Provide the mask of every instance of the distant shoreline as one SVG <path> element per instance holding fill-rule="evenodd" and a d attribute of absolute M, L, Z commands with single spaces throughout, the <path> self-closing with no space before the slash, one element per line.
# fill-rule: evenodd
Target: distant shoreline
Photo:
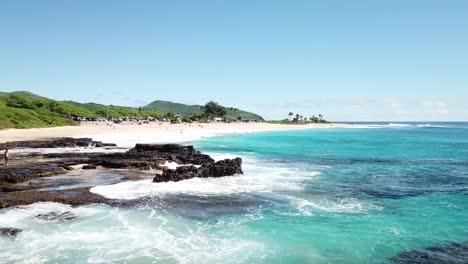
<path fill-rule="evenodd" d="M 320 124 L 292 125 L 261 123 L 213 123 L 171 124 L 163 122 L 157 122 L 139 125 L 135 122 L 131 122 L 119 124 L 111 124 L 92 122 L 88 122 L 77 126 L 68 126 L 44 128 L 18 129 L 10 129 L 0 130 L 0 144 L 11 141 L 34 140 L 47 138 L 66 137 L 90 137 L 97 140 L 102 140 L 119 144 L 123 142 L 137 142 L 141 138 L 150 139 L 156 143 L 174 143 L 190 141 L 212 136 L 230 134 L 239 134 L 272 131 L 297 130 L 319 128 L 337 128 L 352 127 L 352 125 L 340 124 Z"/>

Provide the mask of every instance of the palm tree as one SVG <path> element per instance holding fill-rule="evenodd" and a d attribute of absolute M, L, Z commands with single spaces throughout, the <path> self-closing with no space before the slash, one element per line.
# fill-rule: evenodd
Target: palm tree
<path fill-rule="evenodd" d="M 316 124 L 317 122 L 317 118 L 314 114 L 311 118 L 311 121 L 315 122 Z"/>
<path fill-rule="evenodd" d="M 298 114 L 297 113 L 293 121 L 298 122 L 300 115 Z"/>
<path fill-rule="evenodd" d="M 289 115 L 290 120 L 294 114 L 293 112 L 289 112 L 288 117 Z"/>
<path fill-rule="evenodd" d="M 323 116 L 324 115 L 320 114 L 317 116 L 319 117 L 319 121 L 322 122 L 323 120 Z"/>

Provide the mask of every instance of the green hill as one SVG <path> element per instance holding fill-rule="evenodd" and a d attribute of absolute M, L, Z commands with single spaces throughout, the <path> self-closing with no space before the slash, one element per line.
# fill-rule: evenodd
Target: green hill
<path fill-rule="evenodd" d="M 26 128 L 39 127 L 58 126 L 71 125 L 74 123 L 68 119 L 69 113 L 88 114 L 88 111 L 68 104 L 65 104 L 27 92 L 14 92 L 10 93 L 0 93 L 0 128 Z"/>
<path fill-rule="evenodd" d="M 150 109 L 155 110 L 159 112 L 165 113 L 169 113 L 171 112 L 183 116 L 188 116 L 193 113 L 197 114 L 201 114 L 202 112 L 200 109 L 202 105 L 189 105 L 171 102 L 167 101 L 157 100 L 144 107 L 144 109 Z M 227 114 L 227 118 L 235 119 L 240 116 L 242 119 L 251 120 L 257 120 L 261 121 L 265 120 L 261 116 L 254 113 L 249 112 L 241 110 L 231 107 L 225 107 Z"/>
<path fill-rule="evenodd" d="M 108 106 L 96 104 L 83 104 L 70 101 L 58 101 L 33 94 L 29 92 L 21 92 L 3 93 L 0 93 L 0 129 L 11 128 L 24 128 L 47 127 L 71 125 L 75 125 L 75 122 L 70 119 L 74 116 L 91 117 L 120 117 L 124 116 L 133 117 L 143 117 L 148 116 L 161 117 L 162 113 L 151 110 L 140 111 L 136 108 L 113 106 Z"/>
<path fill-rule="evenodd" d="M 29 128 L 73 125 L 77 124 L 70 118 L 74 116 L 89 117 L 134 117 L 138 118 L 145 117 L 162 117 L 167 113 L 175 113 L 183 116 L 187 116 L 191 113 L 200 113 L 200 106 L 194 105 L 187 105 L 161 101 L 156 101 L 141 109 L 137 108 L 111 105 L 108 106 L 94 103 L 80 103 L 72 101 L 59 101 L 40 96 L 29 92 L 21 91 L 8 93 L 0 92 L 0 129 L 11 128 Z M 227 107 L 228 117 L 233 118 L 240 116 L 244 119 L 254 119 L 263 120 L 263 118 L 255 114 Z"/>
<path fill-rule="evenodd" d="M 64 101 L 64 102 L 87 110 L 94 114 L 85 116 L 87 117 L 110 117 L 108 118 L 117 117 L 139 117 L 137 118 L 146 117 L 158 117 L 162 118 L 164 113 L 149 109 L 142 109 L 131 107 L 120 106 L 110 105 L 105 105 L 94 103 L 80 103 L 72 101 Z"/>

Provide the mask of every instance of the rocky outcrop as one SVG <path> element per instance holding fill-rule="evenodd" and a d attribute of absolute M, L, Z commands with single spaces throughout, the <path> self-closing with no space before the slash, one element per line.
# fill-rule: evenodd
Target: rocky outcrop
<path fill-rule="evenodd" d="M 176 144 L 135 144 L 137 145 L 126 153 L 129 156 L 142 156 L 158 157 L 159 160 L 169 161 L 173 161 L 179 164 L 187 164 L 202 165 L 206 163 L 213 163 L 214 161 L 211 157 L 198 151 L 192 146 L 184 146 Z"/>
<path fill-rule="evenodd" d="M 215 163 L 208 164 L 201 167 L 203 177 L 216 177 L 231 176 L 237 174 L 243 174 L 242 167 L 242 159 L 240 158 L 237 158 L 233 159 L 227 159 L 219 161 Z"/>
<path fill-rule="evenodd" d="M 0 168 L 0 183 L 18 183 L 30 180 L 35 178 L 51 176 L 68 172 L 79 164 L 85 164 L 84 166 L 78 167 L 86 170 L 95 169 L 99 166 L 112 169 L 136 169 L 141 170 L 158 169 L 164 171 L 153 180 L 157 182 L 164 181 L 176 181 L 196 177 L 215 177 L 228 176 L 242 173 L 241 167 L 242 159 L 226 160 L 216 162 L 209 156 L 198 151 L 192 146 L 185 146 L 174 144 L 137 144 L 135 147 L 123 153 L 66 153 L 34 154 L 33 156 L 20 158 L 23 162 L 19 165 L 15 165 Z M 78 142 L 95 142 L 90 139 L 77 139 L 64 138 L 49 142 L 54 142 L 54 146 L 61 146 Z M 176 170 L 168 170 L 164 165 L 167 161 L 171 161 L 181 165 L 196 165 L 201 167 L 181 167 Z M 33 145 L 32 141 L 27 143 L 22 143 L 12 142 L 19 146 L 43 146 L 43 141 L 36 141 Z M 68 143 L 58 143 L 63 141 Z M 33 160 L 26 161 L 28 158 Z"/>
<path fill-rule="evenodd" d="M 141 160 L 129 158 L 124 156 L 118 157 L 113 156 L 106 159 L 98 160 L 97 164 L 105 168 L 120 169 L 128 169 L 149 170 L 154 168 L 158 168 L 163 162 L 162 160 L 154 159 Z"/>
<path fill-rule="evenodd" d="M 51 176 L 67 172 L 63 168 L 56 164 L 42 165 L 37 165 L 33 164 L 29 166 L 16 167 L 12 167 L 2 168 L 0 171 L 0 182 L 9 183 L 17 183 L 26 181 L 34 178 Z"/>
<path fill-rule="evenodd" d="M 54 202 L 67 204 L 75 206 L 78 205 L 83 205 L 97 203 L 108 203 L 110 199 L 107 199 L 99 195 L 89 192 L 89 188 L 78 188 L 76 189 L 59 190 L 47 191 L 35 191 L 35 190 L 16 192 L 0 193 L 0 209 L 14 206 L 23 205 L 27 205 L 32 204 L 38 202 Z"/>
<path fill-rule="evenodd" d="M 110 200 L 96 194 L 90 193 L 88 188 L 73 187 L 56 189 L 57 185 L 61 187 L 76 184 L 76 180 L 64 179 L 68 176 L 61 177 L 55 182 L 51 178 L 41 179 L 34 179 L 41 177 L 48 177 L 73 171 L 73 179 L 79 177 L 80 169 L 120 169 L 143 170 L 157 169 L 163 172 L 153 178 L 153 182 L 179 181 L 196 177 L 218 177 L 242 174 L 242 160 L 238 158 L 231 160 L 224 160 L 216 162 L 209 156 L 198 151 L 192 146 L 185 146 L 174 144 L 137 144 L 135 147 L 125 152 L 109 153 L 92 153 L 76 152 L 54 153 L 27 153 L 23 152 L 13 153 L 13 158 L 8 166 L 0 166 L 0 208 L 30 204 L 38 202 L 56 202 L 74 205 L 80 205 L 94 203 L 110 203 Z M 56 140 L 52 140 L 6 143 L 10 146 L 31 148 L 38 147 L 56 147 L 81 146 L 96 142 L 89 139 L 78 139 L 62 138 Z M 118 177 L 115 182 L 145 179 L 149 176 L 136 175 L 131 177 Z M 38 216 L 38 218 L 45 219 L 68 218 L 67 215 L 56 215 L 54 213 Z M 183 166 L 171 171 L 165 165 L 169 160 Z M 86 173 L 88 178 L 93 173 Z"/>
<path fill-rule="evenodd" d="M 109 143 L 104 143 L 100 141 L 94 141 L 90 138 L 80 138 L 62 137 L 60 138 L 46 139 L 42 140 L 22 141 L 16 141 L 4 143 L 0 144 L 0 149 L 11 148 L 9 149 L 18 148 L 60 148 L 83 147 L 115 147 L 117 144 Z"/>
<path fill-rule="evenodd" d="M 23 230 L 16 228 L 0 228 L 0 236 L 12 237 L 16 237 L 17 235 L 23 231 Z"/>
<path fill-rule="evenodd" d="M 153 180 L 153 182 L 179 181 L 197 177 L 201 178 L 231 176 L 237 174 L 243 174 L 242 167 L 242 159 L 237 158 L 232 160 L 228 159 L 222 160 L 217 162 L 207 163 L 198 168 L 194 166 L 181 166 L 174 170 L 166 170 L 161 173 L 163 174 L 157 174 Z"/>
<path fill-rule="evenodd" d="M 48 176 L 72 170 L 74 165 L 81 164 L 87 164 L 82 169 L 95 169 L 97 165 L 105 168 L 122 169 L 138 169 L 142 170 L 157 169 L 164 169 L 161 165 L 167 161 L 171 161 L 181 164 L 185 164 L 202 165 L 214 163 L 214 160 L 209 156 L 198 151 L 192 146 L 185 146 L 174 144 L 137 144 L 135 147 L 123 153 L 78 153 L 74 152 L 66 153 L 51 153 L 47 154 L 35 153 L 26 156 L 23 154 L 19 155 L 13 154 L 14 159 L 8 168 L 4 167 L 0 167 L 0 182 L 8 182 L 13 183 L 25 181 L 34 178 L 39 177 Z M 16 142 L 5 143 L 10 146 L 35 148 L 36 147 L 50 147 L 79 146 L 88 144 L 90 142 L 96 142 L 89 139 L 60 138 L 55 140 Z M 29 158 L 31 162 L 26 162 Z"/>

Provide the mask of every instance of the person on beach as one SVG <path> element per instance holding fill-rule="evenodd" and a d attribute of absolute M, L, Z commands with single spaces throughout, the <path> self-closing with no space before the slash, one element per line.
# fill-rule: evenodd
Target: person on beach
<path fill-rule="evenodd" d="M 9 149 L 7 148 L 4 153 L 4 165 L 7 166 L 9 162 L 10 158 L 10 156 Z"/>

